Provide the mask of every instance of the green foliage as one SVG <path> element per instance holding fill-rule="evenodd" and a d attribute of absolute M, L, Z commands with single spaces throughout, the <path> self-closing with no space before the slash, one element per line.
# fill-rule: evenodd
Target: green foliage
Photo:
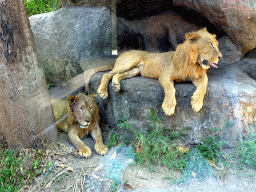
<path fill-rule="evenodd" d="M 236 124 L 234 123 L 228 123 L 226 119 L 225 124 L 225 128 L 231 127 L 232 126 Z"/>
<path fill-rule="evenodd" d="M 4 152 L 0 152 L 0 164 L 1 162 L 0 171 L 0 191 L 18 191 L 22 186 L 26 185 L 27 181 L 32 179 L 34 176 L 32 173 L 26 170 L 25 169 L 24 162 L 23 164 L 24 155 L 20 155 L 14 154 L 13 150 L 7 150 Z"/>
<path fill-rule="evenodd" d="M 120 183 L 113 180 L 111 186 L 111 192 L 116 192 L 118 189 L 120 185 Z"/>
<path fill-rule="evenodd" d="M 187 127 L 179 131 L 175 131 L 171 129 L 161 126 L 161 118 L 157 117 L 155 111 L 151 108 L 151 113 L 149 117 L 150 121 L 149 129 L 147 133 L 143 134 L 139 131 L 134 131 L 135 141 L 133 145 L 136 151 L 136 160 L 138 164 L 142 164 L 146 163 L 148 165 L 155 164 L 165 166 L 170 169 L 174 169 L 183 170 L 187 164 L 188 153 L 179 151 L 177 147 L 177 140 L 181 138 L 184 134 L 183 132 L 189 128 Z M 123 125 L 123 127 L 127 127 L 127 125 Z"/>
<path fill-rule="evenodd" d="M 50 162 L 45 162 L 47 161 L 45 155 L 41 150 L 25 149 L 19 152 L 15 152 L 12 150 L 0 151 L 0 191 L 19 191 L 23 186 L 28 185 L 29 185 L 34 177 L 41 174 L 53 164 Z"/>
<path fill-rule="evenodd" d="M 222 141 L 217 142 L 215 137 L 212 136 L 205 140 L 200 144 L 196 146 L 196 149 L 201 153 L 204 158 L 211 160 L 215 163 L 220 159 L 222 151 L 221 153 L 222 144 L 223 146 L 224 142 Z"/>
<path fill-rule="evenodd" d="M 120 139 L 119 138 L 119 134 L 114 133 L 114 131 L 112 130 L 110 130 L 109 138 L 109 142 L 110 143 L 106 144 L 106 146 L 111 148 L 112 147 L 118 143 Z"/>
<path fill-rule="evenodd" d="M 120 128 L 124 128 L 128 130 L 130 130 L 131 126 L 128 124 L 126 119 L 124 118 L 123 118 L 118 121 L 118 125 Z"/>
<path fill-rule="evenodd" d="M 239 159 L 240 165 L 240 167 L 242 167 L 241 165 L 245 165 L 250 167 L 251 168 L 256 169 L 256 148 L 255 141 L 253 140 L 251 141 L 244 141 L 240 143 L 240 144 L 237 148 L 237 154 Z"/>
<path fill-rule="evenodd" d="M 24 0 L 24 3 L 28 13 L 28 16 L 36 15 L 37 14 L 51 12 L 56 10 L 62 7 L 60 0 Z"/>
<path fill-rule="evenodd" d="M 208 129 L 212 132 L 214 133 L 219 131 L 221 129 L 219 128 L 214 129 L 210 127 Z"/>

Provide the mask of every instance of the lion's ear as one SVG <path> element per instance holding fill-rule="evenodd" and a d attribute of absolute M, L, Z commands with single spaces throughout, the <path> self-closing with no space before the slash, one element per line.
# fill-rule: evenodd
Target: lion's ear
<path fill-rule="evenodd" d="M 201 30 L 207 32 L 208 32 L 206 27 L 205 27 Z"/>
<path fill-rule="evenodd" d="M 198 34 L 194 32 L 189 32 L 191 33 L 186 33 L 185 35 L 185 39 L 188 40 L 194 41 L 198 40 L 201 36 Z"/>
<path fill-rule="evenodd" d="M 97 94 L 94 94 L 90 95 L 91 98 L 94 99 L 97 97 Z"/>
<path fill-rule="evenodd" d="M 67 98 L 67 100 L 70 106 L 72 106 L 74 103 L 78 101 L 78 98 L 77 97 L 73 95 L 69 95 Z"/>

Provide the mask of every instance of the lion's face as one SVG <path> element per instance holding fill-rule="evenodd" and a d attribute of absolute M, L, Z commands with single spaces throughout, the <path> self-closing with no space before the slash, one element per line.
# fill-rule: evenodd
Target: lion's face
<path fill-rule="evenodd" d="M 217 64 L 222 57 L 222 55 L 220 51 L 219 51 L 217 39 L 215 33 L 214 35 L 210 34 L 205 28 L 195 32 L 187 33 L 186 35 L 186 39 L 189 39 L 191 42 L 196 48 L 198 53 L 197 62 L 201 65 L 203 69 L 207 69 L 211 66 L 218 69 Z"/>
<path fill-rule="evenodd" d="M 72 95 L 67 98 L 67 99 L 69 102 L 73 115 L 80 126 L 80 128 L 88 128 L 93 119 L 96 109 L 94 98 L 97 96 L 95 95 L 88 96 L 80 93 L 79 95 L 75 96 Z"/>

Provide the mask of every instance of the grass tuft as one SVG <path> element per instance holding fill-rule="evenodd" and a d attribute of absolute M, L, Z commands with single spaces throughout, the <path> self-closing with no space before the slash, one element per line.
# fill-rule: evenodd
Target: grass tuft
<path fill-rule="evenodd" d="M 237 148 L 237 154 L 239 159 L 240 167 L 242 168 L 244 166 L 248 166 L 253 169 L 256 169 L 256 148 L 255 141 L 253 140 L 251 141 L 245 141 L 241 142 Z"/>
<path fill-rule="evenodd" d="M 49 153 L 47 150 L 33 149 L 23 149 L 20 151 L 16 151 L 8 149 L 4 151 L 0 151 L 0 191 L 17 191 L 21 190 L 25 187 L 30 185 L 33 179 L 37 176 L 43 173 L 52 165 L 52 161 L 48 161 L 48 157 Z"/>
<path fill-rule="evenodd" d="M 110 148 L 118 144 L 120 140 L 119 138 L 119 134 L 116 133 L 112 130 L 110 130 L 109 139 L 109 143 L 105 145 Z"/>
<path fill-rule="evenodd" d="M 15 154 L 13 150 L 6 150 L 5 152 L 1 152 L 0 155 L 0 164 L 1 162 L 0 171 L 0 191 L 18 191 L 23 186 L 27 184 L 34 176 L 32 172 L 26 170 L 24 165 L 23 158 L 24 160 L 24 155 L 19 154 Z"/>
<path fill-rule="evenodd" d="M 196 150 L 197 149 L 199 153 L 201 153 L 203 157 L 212 161 L 215 163 L 220 159 L 222 154 L 222 150 L 221 150 L 224 143 L 223 141 L 216 141 L 216 138 L 212 136 L 202 142 L 196 146 Z"/>

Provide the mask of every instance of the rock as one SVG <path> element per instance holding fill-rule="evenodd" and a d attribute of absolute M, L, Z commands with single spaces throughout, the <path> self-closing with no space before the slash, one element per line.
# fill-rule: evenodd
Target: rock
<path fill-rule="evenodd" d="M 53 12 L 31 16 L 29 19 L 36 44 L 38 56 L 41 66 L 45 72 L 47 83 L 54 84 L 58 84 L 62 83 L 82 72 L 82 69 L 80 63 L 86 59 L 104 55 L 108 55 L 111 54 L 111 23 L 110 10 L 105 7 L 67 7 Z"/>
<path fill-rule="evenodd" d="M 224 35 L 224 36 L 218 39 L 219 46 L 219 50 L 220 50 L 223 56 L 222 60 L 221 58 L 221 63 L 225 64 L 230 63 L 235 63 L 233 62 L 238 61 L 242 58 L 243 54 L 242 53 L 237 47 L 230 39 L 227 35 Z"/>
<path fill-rule="evenodd" d="M 176 6 L 186 7 L 188 9 L 193 10 L 200 13 L 216 26 L 221 29 L 224 30 L 229 37 L 239 48 L 243 53 L 245 53 L 251 50 L 256 47 L 256 13 L 255 8 L 256 10 L 256 5 L 255 0 L 249 2 L 246 0 L 228 0 L 230 1 L 222 0 L 218 1 L 204 0 L 199 0 L 195 1 L 191 0 L 173 0 L 173 5 Z"/>
<path fill-rule="evenodd" d="M 256 80 L 256 59 L 245 58 L 240 61 L 234 63 L 234 65 L 240 66 L 238 67 L 240 68 L 246 73 L 253 79 Z"/>
<path fill-rule="evenodd" d="M 167 12 L 140 20 L 129 21 L 122 18 L 118 18 L 118 23 L 117 27 L 118 35 L 118 46 L 121 51 L 132 49 L 140 49 L 149 51 L 162 52 L 168 51 L 175 50 L 178 44 L 183 43 L 186 32 L 195 31 L 200 28 L 196 25 L 188 22 L 183 19 L 180 15 L 176 13 L 171 11 L 167 11 Z"/>
<path fill-rule="evenodd" d="M 227 146 L 232 147 L 236 146 L 236 141 L 249 133 L 250 126 L 256 125 L 256 97 L 255 93 L 256 87 L 256 81 L 237 66 L 242 65 L 243 61 L 228 66 L 226 65 L 217 69 L 209 69 L 208 74 L 209 82 L 207 92 L 204 101 L 204 107 L 197 113 L 193 112 L 191 106 L 191 97 L 195 90 L 195 86 L 189 82 L 175 83 L 177 104 L 174 115 L 170 116 L 165 115 L 161 107 L 164 97 L 164 92 L 157 80 L 148 78 L 138 77 L 122 80 L 120 92 L 116 92 L 112 89 L 111 82 L 109 84 L 109 96 L 105 101 L 98 96 L 97 100 L 100 111 L 101 119 L 111 127 L 115 127 L 120 119 L 126 119 L 132 130 L 140 130 L 143 134 L 148 129 L 150 122 L 148 118 L 152 107 L 156 112 L 157 116 L 161 117 L 163 125 L 172 129 L 174 124 L 178 125 L 173 129 L 180 129 L 187 126 L 192 127 L 183 143 L 190 144 L 196 144 L 212 135 L 217 134 L 227 141 Z M 100 82 L 103 73 L 99 73 L 94 75 L 90 83 L 92 92 L 96 92 Z M 134 138 L 131 131 L 118 128 L 118 131 L 122 136 L 132 140 Z"/>

